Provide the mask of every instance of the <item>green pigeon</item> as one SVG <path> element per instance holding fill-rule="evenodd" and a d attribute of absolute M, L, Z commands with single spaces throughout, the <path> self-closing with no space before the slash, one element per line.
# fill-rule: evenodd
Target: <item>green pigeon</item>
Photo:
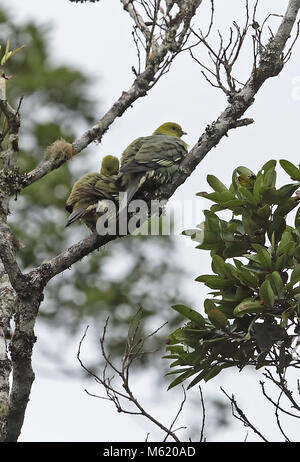
<path fill-rule="evenodd" d="M 75 183 L 69 196 L 66 202 L 66 210 L 71 213 L 66 223 L 66 227 L 70 225 L 79 219 L 82 219 L 87 226 L 94 232 L 97 218 L 106 211 L 105 200 L 111 200 L 117 203 L 118 199 L 119 190 L 116 184 L 116 179 L 118 178 L 119 168 L 119 160 L 114 156 L 108 155 L 103 158 L 100 173 L 90 173 L 82 177 Z M 103 205 L 101 210 L 101 199 L 103 199 Z"/>
<path fill-rule="evenodd" d="M 233 184 L 234 188 L 238 191 L 240 187 L 243 187 L 251 191 L 253 191 L 254 185 L 256 179 L 256 175 L 249 169 L 248 168 L 243 166 L 239 166 L 234 170 L 232 180 L 233 178 Z"/>
<path fill-rule="evenodd" d="M 121 190 L 127 193 L 122 201 L 120 205 L 120 210 L 126 206 L 141 187 L 146 191 L 153 190 L 164 184 L 170 183 L 180 164 L 187 152 L 187 145 L 184 141 L 180 139 L 182 135 L 186 134 L 178 123 L 171 122 L 167 122 L 157 128 L 151 136 L 141 137 L 135 140 L 126 148 L 121 157 L 120 176 L 118 182 Z"/>

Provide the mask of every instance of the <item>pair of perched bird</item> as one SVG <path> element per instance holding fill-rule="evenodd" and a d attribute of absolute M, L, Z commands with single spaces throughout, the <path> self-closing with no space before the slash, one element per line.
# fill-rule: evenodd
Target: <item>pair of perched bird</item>
<path fill-rule="evenodd" d="M 187 145 L 181 138 L 185 133 L 177 123 L 167 122 L 157 128 L 151 136 L 137 138 L 122 153 L 120 166 L 117 158 L 109 155 L 103 158 L 101 169 L 100 173 L 90 173 L 79 179 L 74 185 L 66 203 L 66 209 L 70 214 L 66 227 L 80 219 L 94 232 L 98 217 L 106 211 L 105 201 L 109 200 L 114 202 L 120 210 L 124 209 L 133 198 L 137 197 L 139 191 L 153 191 L 163 184 L 170 183 L 182 160 L 187 152 Z M 124 192 L 122 203 L 119 204 L 119 192 Z"/>

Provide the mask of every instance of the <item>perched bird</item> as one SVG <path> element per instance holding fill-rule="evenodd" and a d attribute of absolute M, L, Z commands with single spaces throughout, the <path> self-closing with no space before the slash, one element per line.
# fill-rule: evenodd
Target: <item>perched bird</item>
<path fill-rule="evenodd" d="M 122 191 L 126 192 L 124 199 L 120 205 L 120 210 L 126 206 L 141 187 L 147 191 L 154 190 L 163 184 L 170 183 L 182 160 L 187 152 L 187 145 L 184 141 L 180 139 L 182 135 L 186 134 L 177 123 L 167 122 L 157 128 L 151 136 L 141 137 L 133 141 L 124 151 L 121 158 L 120 176 L 118 182 Z"/>
<path fill-rule="evenodd" d="M 240 187 L 243 187 L 251 191 L 253 191 L 254 184 L 256 179 L 256 175 L 249 169 L 248 168 L 243 166 L 239 166 L 234 170 L 232 179 L 235 190 L 238 191 Z"/>
<path fill-rule="evenodd" d="M 113 156 L 109 155 L 103 158 L 100 173 L 91 173 L 84 176 L 75 183 L 69 196 L 66 202 L 66 210 L 71 213 L 65 226 L 67 227 L 79 219 L 83 219 L 85 223 L 91 230 L 95 229 L 96 222 L 98 217 L 106 211 L 105 200 L 111 200 L 117 203 L 119 190 L 116 184 L 116 179 L 118 178 L 119 168 L 119 159 Z M 103 206 L 101 209 L 101 200 L 103 200 Z"/>

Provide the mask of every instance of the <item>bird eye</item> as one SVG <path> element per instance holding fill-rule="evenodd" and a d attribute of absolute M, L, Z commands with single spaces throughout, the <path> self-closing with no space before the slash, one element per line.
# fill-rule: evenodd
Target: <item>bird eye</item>
<path fill-rule="evenodd" d="M 175 131 L 177 129 L 173 126 L 172 125 L 172 130 Z"/>

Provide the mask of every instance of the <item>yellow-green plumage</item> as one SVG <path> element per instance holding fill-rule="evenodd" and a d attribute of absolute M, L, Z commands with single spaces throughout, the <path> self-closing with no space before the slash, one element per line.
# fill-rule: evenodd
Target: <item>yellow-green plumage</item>
<path fill-rule="evenodd" d="M 254 186 L 256 178 L 256 176 L 251 170 L 246 167 L 242 166 L 239 166 L 234 170 L 232 178 L 232 181 L 234 189 L 238 192 L 239 191 L 241 187 L 243 187 L 251 191 L 253 191 Z"/>
<path fill-rule="evenodd" d="M 121 189 L 127 193 L 126 203 L 130 201 L 135 194 L 142 186 L 144 190 L 152 190 L 164 184 L 170 183 L 182 160 L 187 152 L 187 144 L 179 138 L 185 133 L 177 123 L 167 122 L 157 128 L 151 136 L 142 137 L 138 138 L 131 143 L 122 154 L 121 160 L 120 177 L 119 182 Z M 121 208 L 126 204 L 124 203 Z"/>
<path fill-rule="evenodd" d="M 87 226 L 94 231 L 96 222 L 101 213 L 104 213 L 105 205 L 103 207 L 102 212 L 99 206 L 99 201 L 111 200 L 117 203 L 119 190 L 116 184 L 116 179 L 118 178 L 119 166 L 119 160 L 113 156 L 106 156 L 103 159 L 100 173 L 91 173 L 84 176 L 75 183 L 69 196 L 66 202 L 66 210 L 71 213 L 67 222 L 66 227 L 73 223 L 79 219 L 82 219 Z"/>

